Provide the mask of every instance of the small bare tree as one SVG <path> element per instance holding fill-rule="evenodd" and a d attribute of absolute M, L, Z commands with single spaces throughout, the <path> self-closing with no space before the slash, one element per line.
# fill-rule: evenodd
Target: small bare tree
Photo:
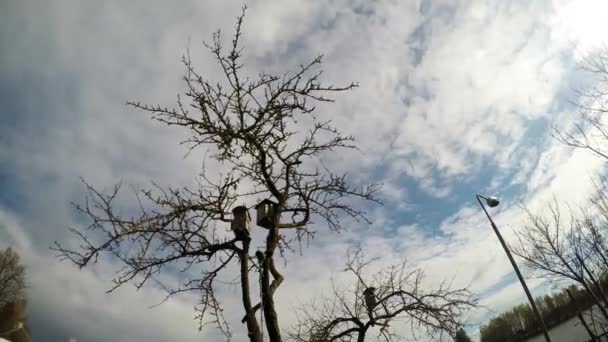
<path fill-rule="evenodd" d="M 10 248 L 0 250 L 0 308 L 10 303 L 19 303 L 25 299 L 25 268 L 20 261 L 19 255 Z"/>
<path fill-rule="evenodd" d="M 378 259 L 365 259 L 361 251 L 357 251 L 349 256 L 345 271 L 349 272 L 355 279 L 354 285 L 350 288 L 337 287 L 334 283 L 332 294 L 314 301 L 298 310 L 299 322 L 290 334 L 291 340 L 303 342 L 358 341 L 370 340 L 368 335 L 375 334 L 376 341 L 399 341 L 402 337 L 396 327 L 404 328 L 407 324 L 414 335 L 424 333 L 432 337 L 439 337 L 445 334 L 454 337 L 461 329 L 463 316 L 467 311 L 477 306 L 477 299 L 466 289 L 451 289 L 449 284 L 443 283 L 433 289 L 426 289 L 422 283 L 424 275 L 420 269 L 409 269 L 404 262 L 392 265 L 377 271 L 372 271 L 377 265 Z"/>
<path fill-rule="evenodd" d="M 275 264 L 276 254 L 290 248 L 289 241 L 312 235 L 311 220 L 315 216 L 325 221 L 331 230 L 343 229 L 340 217 L 345 216 L 366 220 L 363 211 L 354 208 L 352 198 L 375 201 L 376 185 L 357 187 L 349 185 L 345 174 L 336 174 L 326 168 L 316 167 L 320 155 L 341 148 L 354 148 L 352 137 L 343 135 L 331 124 L 331 119 L 320 119 L 315 113 L 315 104 L 334 101 L 327 95 L 353 89 L 356 84 L 339 87 L 321 84 L 319 67 L 322 57 L 317 57 L 294 72 L 281 75 L 261 74 L 254 80 L 243 73 L 240 43 L 244 10 L 237 20 L 235 35 L 227 52 L 223 49 L 219 31 L 213 35 L 213 42 L 207 46 L 221 69 L 223 76 L 222 83 L 209 80 L 197 72 L 188 54 L 182 59 L 185 66 L 186 102 L 179 94 L 176 108 L 132 102 L 127 104 L 151 114 L 152 118 L 167 125 L 186 129 L 191 134 L 185 142 L 190 152 L 207 145 L 214 153 L 213 158 L 232 170 L 216 181 L 203 170 L 198 188 L 176 188 L 156 186 L 138 192 L 139 213 L 128 215 L 121 214 L 116 202 L 120 186 L 109 193 L 103 193 L 87 183 L 88 200 L 75 208 L 90 219 L 91 224 L 85 229 L 71 228 L 83 243 L 79 248 L 68 248 L 56 243 L 59 253 L 81 267 L 89 266 L 103 252 L 119 258 L 124 265 L 114 279 L 115 288 L 133 281 L 138 288 L 171 265 L 177 265 L 195 275 L 178 288 L 170 289 L 169 295 L 185 291 L 199 291 L 201 298 L 198 307 L 200 319 L 208 318 L 229 337 L 230 331 L 222 312 L 221 300 L 216 293 L 216 281 L 232 262 L 240 263 L 240 282 L 245 320 L 251 341 L 261 342 L 261 330 L 254 311 L 261 306 L 270 342 L 282 341 L 273 295 L 284 279 Z M 233 220 L 231 213 L 235 204 L 249 202 L 248 209 L 263 199 L 273 200 L 267 212 L 263 248 L 253 257 L 249 251 L 252 236 L 249 232 L 227 233 L 222 227 Z M 261 296 L 259 305 L 253 305 L 250 273 L 260 271 Z M 291 239 L 286 238 L 287 231 L 294 231 Z M 312 122 L 306 131 L 302 122 Z"/>

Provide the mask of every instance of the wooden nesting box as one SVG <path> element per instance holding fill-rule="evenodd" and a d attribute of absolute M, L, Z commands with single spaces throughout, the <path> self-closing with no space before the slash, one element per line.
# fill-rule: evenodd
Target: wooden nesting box
<path fill-rule="evenodd" d="M 269 229 L 274 227 L 274 221 L 276 213 L 275 212 L 277 207 L 276 203 L 268 199 L 265 199 L 255 207 L 256 211 L 256 224 L 261 227 Z"/>
<path fill-rule="evenodd" d="M 231 228 L 237 237 L 242 237 L 249 236 L 250 230 L 250 216 L 248 211 L 245 206 L 236 206 L 232 211 L 233 215 L 233 219 L 231 223 Z"/>

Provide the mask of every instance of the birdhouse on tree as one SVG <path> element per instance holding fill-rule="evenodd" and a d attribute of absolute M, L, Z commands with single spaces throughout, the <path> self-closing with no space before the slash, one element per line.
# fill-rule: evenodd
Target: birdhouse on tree
<path fill-rule="evenodd" d="M 276 213 L 277 207 L 276 203 L 268 199 L 265 199 L 255 207 L 256 211 L 256 222 L 258 226 L 269 229 L 275 226 L 274 220 Z"/>
<path fill-rule="evenodd" d="M 232 230 L 238 238 L 245 237 L 249 236 L 250 230 L 250 216 L 248 211 L 245 206 L 237 206 L 232 210 L 233 216 L 231 224 L 231 228 Z"/>

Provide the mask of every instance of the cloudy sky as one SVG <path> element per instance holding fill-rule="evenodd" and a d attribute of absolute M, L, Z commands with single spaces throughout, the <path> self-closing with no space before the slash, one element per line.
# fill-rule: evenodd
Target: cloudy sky
<path fill-rule="evenodd" d="M 319 113 L 356 138 L 361 152 L 340 154 L 333 164 L 358 178 L 382 182 L 385 206 L 368 208 L 374 223 L 339 235 L 323 232 L 301 256 L 290 256 L 277 300 L 284 327 L 293 322 L 292 306 L 326 290 L 332 274 L 340 271 L 348 245 L 361 243 L 370 254 L 379 253 L 387 260 L 406 259 L 410 264 L 425 268 L 430 284 L 453 278 L 456 284 L 470 284 L 490 310 L 478 310 L 469 316 L 470 331 L 525 297 L 497 241 L 475 201 L 475 192 L 499 196 L 503 204 L 493 212 L 507 239 L 522 221 L 521 203 L 539 211 L 554 195 L 577 203 L 591 192 L 591 177 L 602 171 L 603 163 L 589 154 L 563 147 L 549 136 L 552 125 L 567 127 L 576 111 L 570 103 L 577 100 L 574 90 L 591 86 L 593 81 L 575 66 L 582 57 L 600 47 L 608 29 L 604 16 L 608 7 L 603 1 L 476 1 L 249 0 L 243 40 L 248 73 L 290 71 L 323 52 L 326 81 L 336 83 L 359 82 L 359 88 L 339 96 L 336 103 Z M 69 204 L 84 199 L 79 177 L 108 190 L 113 183 L 183 185 L 194 180 L 204 151 L 184 158 L 185 151 L 178 143 L 185 133 L 156 124 L 144 114 L 124 106 L 129 99 L 172 106 L 183 85 L 180 58 L 188 46 L 200 71 L 213 78 L 218 72 L 202 45 L 217 28 L 230 33 L 243 1 L 116 1 L 7 0 L 0 3 L 0 247 L 12 246 L 20 252 L 29 269 L 30 323 L 36 341 L 220 341 L 213 330 L 198 332 L 192 307 L 196 297 L 184 295 L 152 309 L 164 294 L 153 286 L 137 291 L 128 286 L 108 296 L 109 276 L 119 265 L 107 258 L 93 268 L 80 271 L 66 263 L 58 262 L 49 246 L 55 241 L 69 242 L 72 238 L 66 227 L 83 224 Z M 242 340 L 244 327 L 238 323 L 239 304 L 227 298 L 227 311 L 237 340 Z M 537 295 L 548 288 L 538 281 L 530 281 Z"/>

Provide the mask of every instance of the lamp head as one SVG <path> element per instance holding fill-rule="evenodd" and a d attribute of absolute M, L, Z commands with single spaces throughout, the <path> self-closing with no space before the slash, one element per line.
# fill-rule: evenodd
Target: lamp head
<path fill-rule="evenodd" d="M 500 201 L 495 197 L 489 197 L 485 198 L 486 202 L 489 207 L 495 207 L 499 205 Z"/>

